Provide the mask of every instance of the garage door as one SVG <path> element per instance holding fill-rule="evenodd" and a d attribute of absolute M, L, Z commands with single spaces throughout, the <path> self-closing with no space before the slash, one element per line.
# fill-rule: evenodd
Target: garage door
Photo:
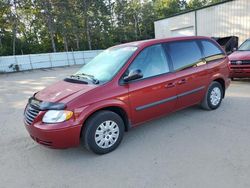
<path fill-rule="evenodd" d="M 190 27 L 181 28 L 177 29 L 171 30 L 171 34 L 173 37 L 180 36 L 194 36 L 195 34 L 194 27 L 192 26 Z"/>

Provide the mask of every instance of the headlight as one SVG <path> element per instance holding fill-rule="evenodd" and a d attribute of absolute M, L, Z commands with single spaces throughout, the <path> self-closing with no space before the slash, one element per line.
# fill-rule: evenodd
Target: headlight
<path fill-rule="evenodd" d="M 51 110 L 47 111 L 43 117 L 42 121 L 45 123 L 56 123 L 63 122 L 68 120 L 72 117 L 73 113 L 74 112 L 63 110 Z"/>

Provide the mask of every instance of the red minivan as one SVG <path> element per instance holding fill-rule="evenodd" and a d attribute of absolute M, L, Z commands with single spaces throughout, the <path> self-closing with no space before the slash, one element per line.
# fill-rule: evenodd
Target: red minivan
<path fill-rule="evenodd" d="M 112 47 L 102 52 L 77 72 L 54 84 L 36 93 L 29 100 L 24 113 L 24 120 L 26 128 L 33 139 L 40 144 L 53 148 L 67 148 L 77 146 L 82 143 L 89 149 L 98 154 L 108 153 L 116 148 L 122 140 L 124 132 L 142 123 L 187 107 L 199 104 L 204 108 L 208 110 L 213 110 L 219 107 L 225 95 L 225 91 L 230 82 L 229 78 L 229 60 L 225 53 L 215 41 L 206 37 L 180 37 L 178 38 L 157 39 L 128 43 Z"/>
<path fill-rule="evenodd" d="M 250 38 L 243 43 L 242 44 L 237 51 L 233 52 L 229 57 L 230 61 L 230 70 L 231 68 L 230 76 L 232 80 L 235 78 L 250 78 Z"/>

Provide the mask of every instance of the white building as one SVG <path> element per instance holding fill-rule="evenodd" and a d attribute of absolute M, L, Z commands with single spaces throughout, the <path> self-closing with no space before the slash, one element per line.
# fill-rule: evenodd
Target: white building
<path fill-rule="evenodd" d="M 195 36 L 193 35 L 202 36 L 216 37 L 239 36 L 239 44 L 241 44 L 245 39 L 250 38 L 250 0 L 229 0 L 231 1 L 219 3 L 191 11 L 178 14 L 168 18 L 160 20 L 154 22 L 155 30 L 155 38 L 163 38 L 177 36 Z"/>

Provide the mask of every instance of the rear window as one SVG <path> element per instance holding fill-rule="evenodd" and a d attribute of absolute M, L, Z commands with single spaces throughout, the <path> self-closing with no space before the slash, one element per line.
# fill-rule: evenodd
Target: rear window
<path fill-rule="evenodd" d="M 196 41 L 183 41 L 179 42 L 180 41 L 176 42 L 168 43 L 168 51 L 173 63 L 174 70 L 179 70 L 184 69 L 190 67 L 196 66 L 197 64 L 201 62 L 202 58 L 201 50 L 200 49 Z"/>
<path fill-rule="evenodd" d="M 217 46 L 213 43 L 209 41 L 201 41 L 203 47 L 204 55 L 207 61 L 212 60 L 213 60 L 224 57 L 225 55 L 223 51 Z"/>

